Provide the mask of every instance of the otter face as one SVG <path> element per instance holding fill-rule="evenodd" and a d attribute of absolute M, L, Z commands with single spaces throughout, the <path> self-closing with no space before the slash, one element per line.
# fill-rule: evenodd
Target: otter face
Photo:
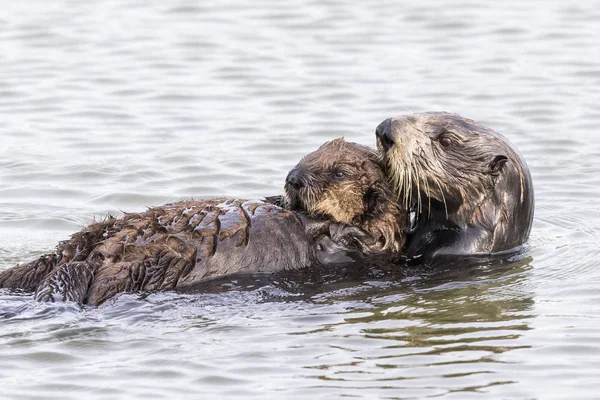
<path fill-rule="evenodd" d="M 406 208 L 418 215 L 427 211 L 428 216 L 434 211 L 440 220 L 450 220 L 460 228 L 477 227 L 489 233 L 487 249 L 509 248 L 514 243 L 521 244 L 528 237 L 533 215 L 533 192 L 530 175 L 523 159 L 502 135 L 471 120 L 449 113 L 421 113 L 386 119 L 376 129 L 377 145 L 396 193 Z M 509 238 L 514 227 L 513 238 Z"/>
<path fill-rule="evenodd" d="M 347 142 L 340 138 L 323 144 L 319 149 L 305 156 L 289 173 L 284 186 L 286 202 L 291 209 L 304 211 L 311 215 L 323 215 L 328 216 L 341 223 L 352 224 L 358 223 L 367 210 L 370 196 L 376 195 L 376 190 L 391 193 L 386 186 L 386 178 L 379 164 L 376 152 L 370 148 L 353 143 Z"/>
<path fill-rule="evenodd" d="M 303 211 L 312 216 L 326 216 L 338 222 L 359 227 L 371 233 L 385 242 L 384 247 L 392 246 L 399 250 L 403 240 L 404 216 L 400 211 L 385 174 L 379 162 L 377 153 L 371 148 L 354 143 L 348 142 L 341 138 L 323 144 L 320 148 L 304 157 L 289 173 L 285 182 L 284 204 L 294 211 Z"/>
<path fill-rule="evenodd" d="M 378 149 L 382 155 L 395 189 L 407 207 L 412 206 L 420 209 L 424 206 L 423 201 L 436 200 L 444 204 L 447 212 L 451 212 L 466 202 L 477 203 L 477 199 L 483 198 L 494 184 L 495 177 L 499 174 L 506 163 L 518 156 L 510 151 L 505 138 L 491 130 L 471 120 L 465 119 L 455 114 L 443 113 L 425 113 L 397 117 L 384 120 L 376 129 Z"/>

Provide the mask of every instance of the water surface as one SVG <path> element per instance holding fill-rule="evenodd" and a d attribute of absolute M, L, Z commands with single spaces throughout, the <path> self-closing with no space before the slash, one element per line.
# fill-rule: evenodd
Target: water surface
<path fill-rule="evenodd" d="M 43 253 L 95 218 L 183 199 L 223 196 L 253 198 L 280 193 L 284 177 L 301 156 L 336 136 L 373 146 L 375 126 L 394 114 L 435 110 L 453 111 L 481 122 L 508 136 L 529 162 L 536 189 L 536 218 L 526 254 L 506 265 L 462 268 L 398 280 L 375 279 L 309 288 L 305 292 L 269 285 L 244 289 L 240 284 L 223 293 L 126 295 L 97 308 L 81 308 L 68 304 L 37 304 L 26 294 L 0 292 L 0 395 L 3 399 L 206 398 L 359 398 L 530 399 L 597 398 L 600 369 L 600 271 L 598 264 L 600 233 L 600 136 L 597 132 L 600 121 L 600 6 L 599 2 L 525 1 L 485 2 L 462 0 L 415 2 L 386 1 L 364 2 L 321 0 L 204 2 L 24 0 L 3 7 L 0 17 L 0 270 Z"/>

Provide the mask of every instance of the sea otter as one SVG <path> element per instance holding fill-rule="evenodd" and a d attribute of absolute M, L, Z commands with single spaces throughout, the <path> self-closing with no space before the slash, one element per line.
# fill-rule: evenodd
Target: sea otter
<path fill-rule="evenodd" d="M 357 227 L 369 234 L 364 239 L 371 242 L 361 248 L 367 253 L 386 251 L 399 252 L 404 243 L 405 236 L 406 214 L 397 203 L 386 176 L 380 164 L 377 152 L 366 146 L 347 142 L 342 139 L 336 139 L 324 145 L 316 151 L 305 156 L 287 175 L 284 188 L 285 195 L 279 199 L 279 204 L 288 209 L 305 212 L 312 217 L 325 216 L 334 221 Z M 357 230 L 358 236 L 364 236 Z M 364 245 L 364 241 L 359 242 Z"/>
<path fill-rule="evenodd" d="M 262 200 L 226 200 L 184 201 L 93 223 L 60 244 L 55 251 L 26 264 L 16 266 L 0 273 L 0 288 L 17 288 L 34 291 L 36 299 L 44 301 L 71 301 L 83 304 L 98 305 L 117 294 L 127 292 L 164 290 L 190 287 L 205 281 L 230 275 L 285 271 L 348 260 L 348 254 L 358 256 L 357 250 L 380 255 L 394 255 L 403 244 L 405 215 L 392 202 L 393 195 L 374 151 L 364 146 L 338 139 L 325 144 L 302 160 L 288 177 L 282 202 L 290 205 L 290 210 Z M 314 182 L 311 190 L 302 189 L 298 180 Z"/>
<path fill-rule="evenodd" d="M 517 250 L 529 238 L 534 212 L 534 194 L 530 173 L 523 158 L 504 136 L 474 121 L 455 114 L 440 112 L 419 113 L 385 119 L 376 129 L 377 145 L 396 193 L 402 206 L 409 211 L 412 217 L 411 230 L 407 238 L 405 253 L 409 257 L 448 255 L 490 255 Z"/>

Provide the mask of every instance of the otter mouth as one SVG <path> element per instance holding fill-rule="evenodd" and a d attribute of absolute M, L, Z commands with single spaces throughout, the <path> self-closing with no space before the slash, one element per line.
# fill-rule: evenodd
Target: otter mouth
<path fill-rule="evenodd" d="M 305 211 L 305 206 L 298 193 L 290 193 L 290 191 L 289 190 L 285 190 L 284 201 L 285 207 L 293 211 Z"/>
<path fill-rule="evenodd" d="M 310 215 L 312 213 L 308 205 L 309 204 L 307 200 L 310 196 L 309 190 L 305 187 L 297 188 L 297 185 L 286 184 L 284 187 L 284 191 L 283 202 L 286 208 L 298 212 L 304 212 Z"/>

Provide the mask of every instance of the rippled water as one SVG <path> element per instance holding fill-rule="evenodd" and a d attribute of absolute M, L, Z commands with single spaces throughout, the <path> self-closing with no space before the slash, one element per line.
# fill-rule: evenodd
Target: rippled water
<path fill-rule="evenodd" d="M 235 286 L 225 293 L 126 295 L 97 308 L 31 302 L 30 295 L 0 292 L 0 395 L 1 399 L 206 398 L 426 398 L 515 398 L 532 399 L 597 398 L 600 372 L 600 246 L 600 134 L 596 131 L 600 120 L 600 6 L 599 2 L 525 1 L 485 2 L 458 0 L 421 2 L 320 0 L 203 2 L 26 0 L 4 4 L 0 19 L 0 270 L 40 254 L 97 217 L 193 197 L 231 196 L 249 198 L 280 193 L 286 172 L 299 158 L 326 140 L 340 136 L 373 146 L 375 125 L 390 115 L 429 110 L 453 111 L 477 120 L 507 135 L 528 160 L 536 188 L 536 217 L 527 253 L 520 259 L 502 266 L 454 269 L 398 281 L 374 280 L 289 291 L 272 284 L 244 290 Z"/>

